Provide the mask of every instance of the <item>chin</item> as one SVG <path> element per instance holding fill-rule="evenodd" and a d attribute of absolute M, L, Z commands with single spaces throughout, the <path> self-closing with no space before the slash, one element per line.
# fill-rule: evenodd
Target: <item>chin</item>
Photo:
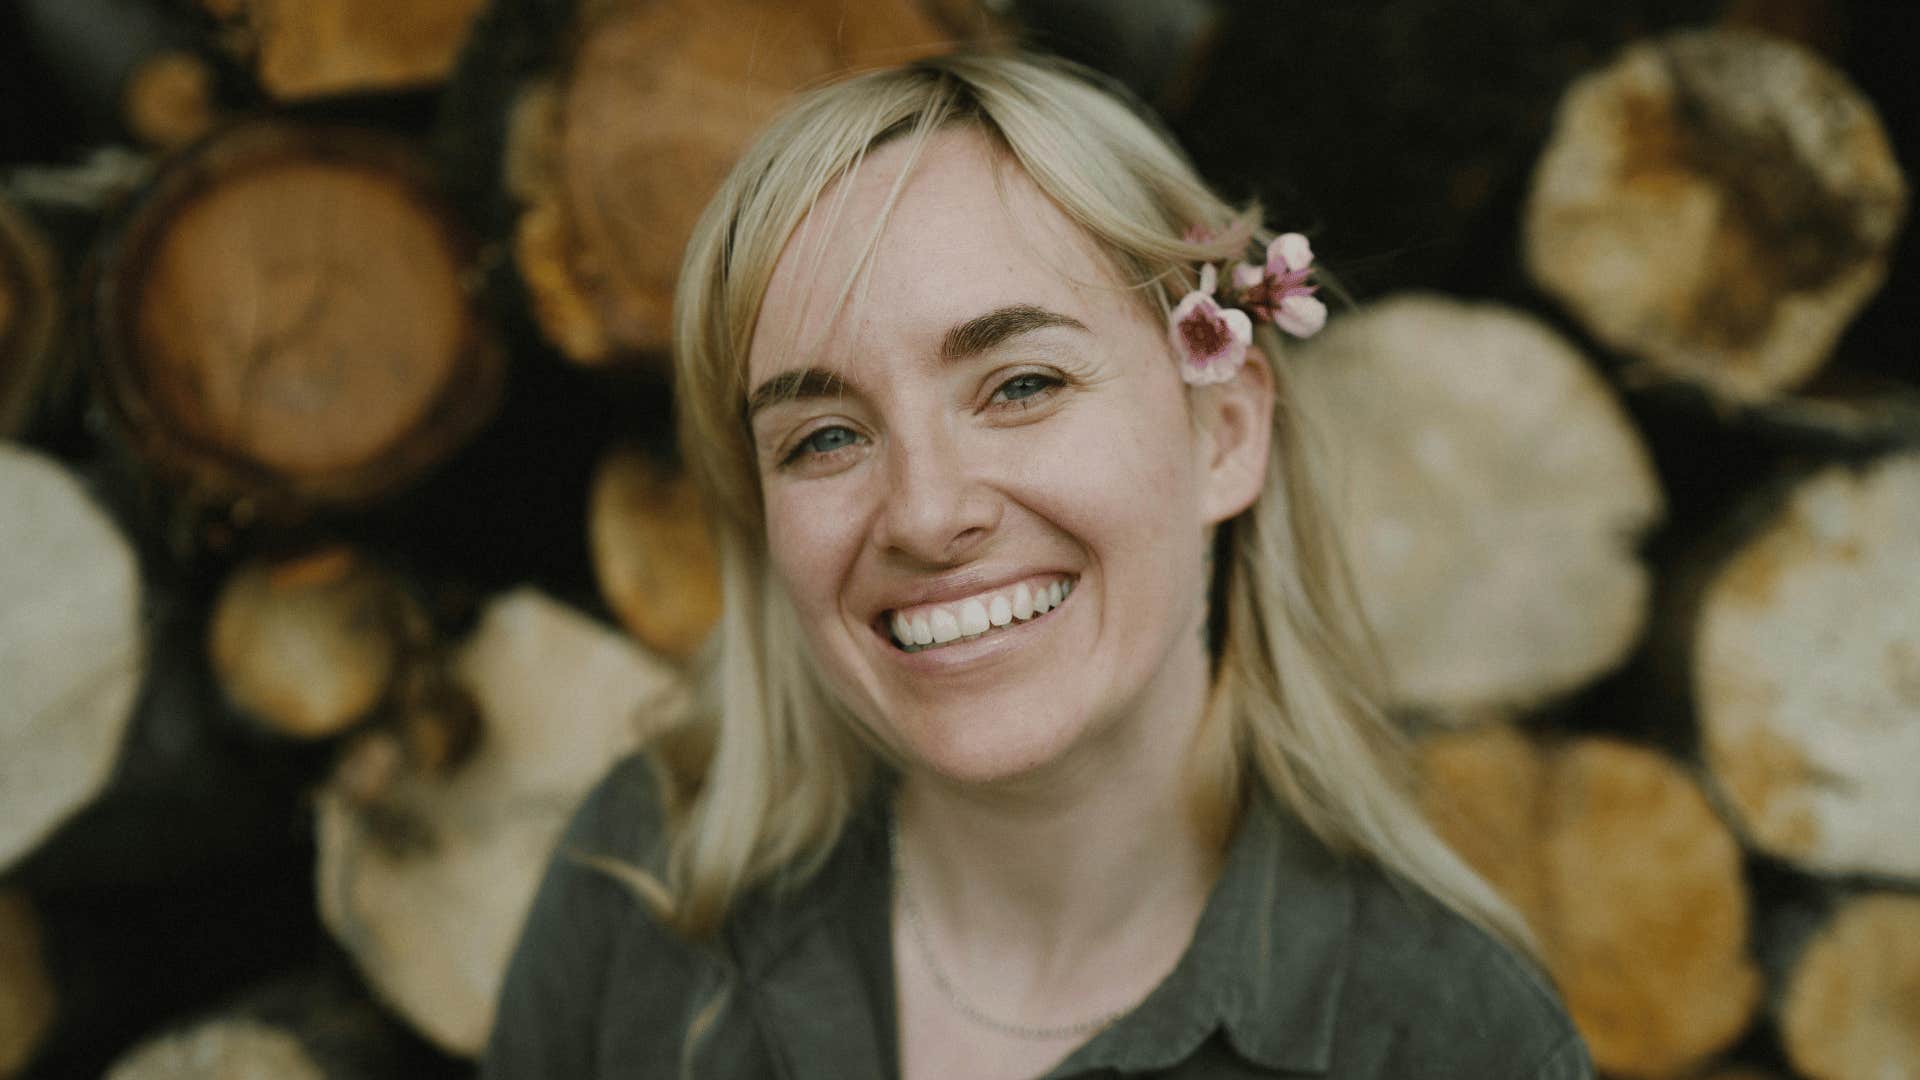
<path fill-rule="evenodd" d="M 901 715 L 891 724 L 893 741 L 905 764 L 939 776 L 955 784 L 982 786 L 1010 783 L 1041 773 L 1065 757 L 1085 730 L 1085 724 L 1056 714 L 1042 715 L 1002 709 L 982 703 L 963 712 L 946 709 Z"/>

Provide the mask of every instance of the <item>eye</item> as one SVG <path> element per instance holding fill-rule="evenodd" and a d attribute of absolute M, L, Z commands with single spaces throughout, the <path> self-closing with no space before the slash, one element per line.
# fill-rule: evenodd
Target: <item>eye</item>
<path fill-rule="evenodd" d="M 1026 372 L 1014 376 L 1001 384 L 992 397 L 994 402 L 1017 404 L 1024 407 L 1035 399 L 1062 385 L 1063 381 L 1059 378 L 1039 372 Z"/>
<path fill-rule="evenodd" d="M 806 457 L 828 455 L 853 445 L 859 440 L 857 434 L 845 426 L 833 425 L 815 430 L 797 443 L 786 458 L 785 462 L 794 462 Z"/>

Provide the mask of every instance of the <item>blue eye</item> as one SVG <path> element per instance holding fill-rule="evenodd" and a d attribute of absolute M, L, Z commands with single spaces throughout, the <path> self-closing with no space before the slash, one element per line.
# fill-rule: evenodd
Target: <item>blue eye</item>
<path fill-rule="evenodd" d="M 854 444 L 857 438 L 854 432 L 843 426 L 834 425 L 816 430 L 798 443 L 789 457 L 789 461 L 810 454 L 828 454 Z"/>
<path fill-rule="evenodd" d="M 1059 379 L 1040 373 L 1026 373 L 1017 375 L 1003 383 L 995 393 L 995 398 L 1011 402 L 1019 402 L 1039 395 L 1061 384 Z"/>

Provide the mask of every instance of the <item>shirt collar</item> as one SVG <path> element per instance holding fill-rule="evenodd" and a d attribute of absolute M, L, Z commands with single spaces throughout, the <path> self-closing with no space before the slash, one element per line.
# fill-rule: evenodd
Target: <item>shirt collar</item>
<path fill-rule="evenodd" d="M 1236 1054 L 1267 1069 L 1314 1073 L 1329 1069 L 1335 1016 L 1346 969 L 1353 902 L 1350 881 L 1339 859 L 1264 790 L 1250 801 L 1187 950 L 1171 974 L 1128 1016 L 1070 1054 L 1055 1071 L 1064 1074 L 1103 1067 L 1135 1072 L 1169 1069 L 1193 1055 L 1213 1033 L 1222 1031 Z M 893 1075 L 896 1042 L 889 928 L 891 868 L 886 842 L 884 793 L 876 789 L 818 875 L 783 898 L 750 901 L 736 921 L 734 938 L 747 978 L 759 983 L 772 1009 L 768 1019 L 797 1076 L 820 1075 L 809 1064 L 848 1066 L 846 1032 L 816 1047 L 821 1030 L 843 1024 L 872 1027 L 870 1045 L 881 1075 Z M 833 1005 L 835 1017 L 819 1015 L 823 1005 Z"/>

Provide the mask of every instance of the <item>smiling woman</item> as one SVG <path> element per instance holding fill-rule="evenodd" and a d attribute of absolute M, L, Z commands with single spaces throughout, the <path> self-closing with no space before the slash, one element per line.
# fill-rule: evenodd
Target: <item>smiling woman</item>
<path fill-rule="evenodd" d="M 1314 460 L 1274 324 L 1300 334 L 1319 328 L 1304 237 L 1271 237 L 1210 192 L 1149 120 L 1087 73 L 1032 56 L 958 54 L 864 75 L 806 96 L 750 149 L 711 205 L 689 248 L 676 307 L 682 444 L 714 507 L 727 600 L 697 712 L 669 741 L 619 767 L 581 810 L 543 885 L 510 970 L 486 1064 L 488 1076 L 893 1076 L 1259 1075 L 1284 1069 L 1347 1077 L 1582 1077 L 1591 1067 L 1514 914 L 1437 839 L 1411 800 L 1336 543 L 1316 501 Z"/>

